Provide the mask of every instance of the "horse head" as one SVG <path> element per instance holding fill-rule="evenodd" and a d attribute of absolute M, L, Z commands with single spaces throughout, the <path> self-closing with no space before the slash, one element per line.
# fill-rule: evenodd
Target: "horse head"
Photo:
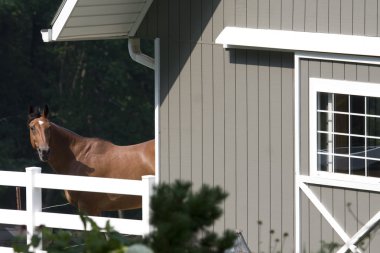
<path fill-rule="evenodd" d="M 31 106 L 29 107 L 28 124 L 30 136 L 30 141 L 33 148 L 37 150 L 40 160 L 44 162 L 48 161 L 50 149 L 49 145 L 50 137 L 50 127 L 51 125 L 48 119 L 48 115 L 49 111 L 47 104 L 44 108 L 41 112 L 42 109 Z"/>

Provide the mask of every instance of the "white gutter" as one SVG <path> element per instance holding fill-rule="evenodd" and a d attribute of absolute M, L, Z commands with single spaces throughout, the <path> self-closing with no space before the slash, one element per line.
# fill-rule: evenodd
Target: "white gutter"
<path fill-rule="evenodd" d="M 155 60 L 149 56 L 144 54 L 141 52 L 140 43 L 140 39 L 138 38 L 129 38 L 128 41 L 128 47 L 129 53 L 132 59 L 137 62 L 141 64 L 154 70 L 155 70 Z"/>
<path fill-rule="evenodd" d="M 45 42 L 51 42 L 52 40 L 52 29 L 42 29 L 41 32 L 42 38 L 44 43 Z"/>

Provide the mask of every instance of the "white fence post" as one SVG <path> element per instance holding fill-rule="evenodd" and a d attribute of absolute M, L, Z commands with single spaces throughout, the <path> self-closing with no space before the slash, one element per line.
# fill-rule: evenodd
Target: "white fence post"
<path fill-rule="evenodd" d="M 31 243 L 31 239 L 35 231 L 35 216 L 36 212 L 41 212 L 42 206 L 42 199 L 41 188 L 35 188 L 34 185 L 35 179 L 35 175 L 41 173 L 41 167 L 28 167 L 24 170 L 26 170 L 26 177 L 27 175 L 26 182 L 26 202 L 27 222 L 26 227 L 27 225 L 27 244 Z M 40 244 L 36 249 L 40 249 L 42 244 Z"/>
<path fill-rule="evenodd" d="M 153 188 L 155 181 L 155 176 L 149 175 L 147 176 L 142 176 L 142 179 L 144 187 L 144 193 L 142 196 L 142 219 L 144 223 L 145 229 L 144 235 L 146 235 L 150 233 L 152 229 L 151 230 L 150 221 L 150 200 L 151 196 L 153 193 Z"/>

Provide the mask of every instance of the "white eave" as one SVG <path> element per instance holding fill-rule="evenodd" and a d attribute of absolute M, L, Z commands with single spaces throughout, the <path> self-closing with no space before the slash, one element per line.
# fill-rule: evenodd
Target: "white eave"
<path fill-rule="evenodd" d="M 373 56 L 380 56 L 380 38 L 378 37 L 361 36 L 336 34 L 318 33 L 291 31 L 279 30 L 257 29 L 233 27 L 225 27 L 216 39 L 216 44 L 222 44 L 226 48 L 250 48 L 265 49 L 287 51 L 302 51 L 319 52 L 356 55 Z"/>
<path fill-rule="evenodd" d="M 52 22 L 50 29 L 45 29 L 41 30 L 42 37 L 44 42 L 57 41 L 89 40 L 118 38 L 127 37 L 133 37 L 147 12 L 153 0 L 64 0 L 57 12 Z"/>

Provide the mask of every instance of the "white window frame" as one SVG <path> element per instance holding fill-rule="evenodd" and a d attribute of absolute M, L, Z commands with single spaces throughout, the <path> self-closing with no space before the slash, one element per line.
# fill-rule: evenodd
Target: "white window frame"
<path fill-rule="evenodd" d="M 364 183 L 362 182 L 375 183 L 380 183 L 380 178 L 357 175 L 352 175 L 323 171 L 318 171 L 317 166 L 317 96 L 317 92 L 336 93 L 349 95 L 353 95 L 375 97 L 380 97 L 380 84 L 374 83 L 351 81 L 336 80 L 319 78 L 310 78 L 309 81 L 309 156 L 310 165 L 309 163 L 310 175 L 311 177 L 320 178 L 340 180 Z"/>

